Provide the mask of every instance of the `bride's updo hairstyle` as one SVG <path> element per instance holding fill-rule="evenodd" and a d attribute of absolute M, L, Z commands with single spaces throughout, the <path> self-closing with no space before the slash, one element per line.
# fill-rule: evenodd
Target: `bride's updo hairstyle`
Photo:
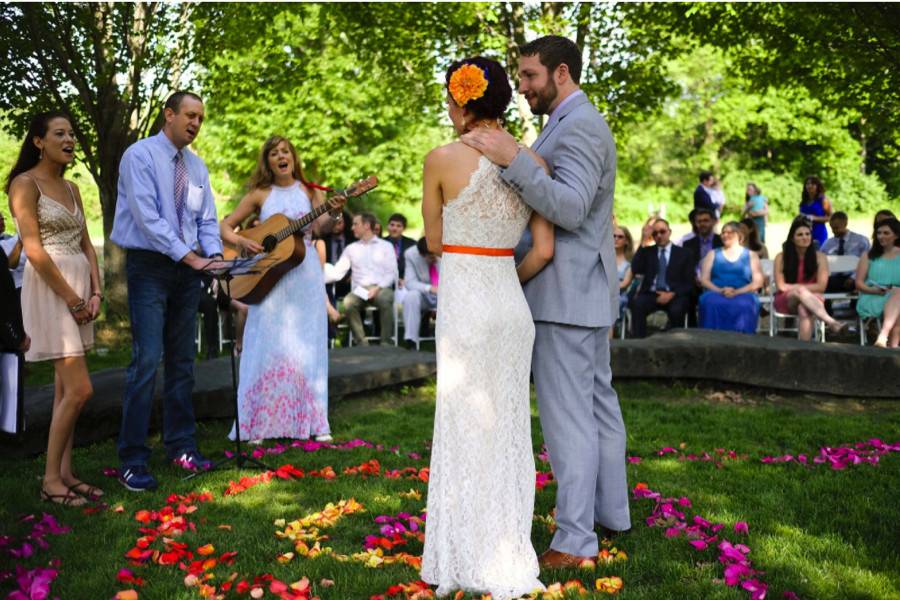
<path fill-rule="evenodd" d="M 476 119 L 502 119 L 512 98 L 512 90 L 505 70 L 498 62 L 488 58 L 477 56 L 463 59 L 452 64 L 446 72 L 446 84 L 452 98 L 457 105 L 470 111 Z"/>

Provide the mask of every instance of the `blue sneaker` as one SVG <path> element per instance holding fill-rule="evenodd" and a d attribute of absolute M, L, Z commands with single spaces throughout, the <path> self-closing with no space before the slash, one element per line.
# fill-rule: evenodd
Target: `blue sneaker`
<path fill-rule="evenodd" d="M 191 449 L 179 453 L 172 461 L 176 465 L 186 470 L 193 471 L 201 471 L 211 469 L 213 462 L 206 458 L 196 449 Z"/>
<path fill-rule="evenodd" d="M 119 482 L 127 489 L 131 491 L 140 492 L 147 490 L 155 490 L 158 486 L 158 482 L 148 470 L 145 466 L 136 466 L 134 467 L 125 468 L 118 478 Z"/>

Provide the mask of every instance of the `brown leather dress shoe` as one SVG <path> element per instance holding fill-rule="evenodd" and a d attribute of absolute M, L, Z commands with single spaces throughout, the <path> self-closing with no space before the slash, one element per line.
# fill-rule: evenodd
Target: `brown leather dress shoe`
<path fill-rule="evenodd" d="M 558 551 L 551 549 L 547 549 L 539 558 L 539 566 L 542 568 L 552 569 L 569 568 L 576 568 L 585 560 L 590 560 L 592 557 L 581 557 Z"/>

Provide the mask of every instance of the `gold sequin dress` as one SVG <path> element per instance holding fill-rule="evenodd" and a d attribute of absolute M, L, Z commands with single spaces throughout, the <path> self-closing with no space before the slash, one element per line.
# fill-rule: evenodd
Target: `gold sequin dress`
<path fill-rule="evenodd" d="M 25 331 L 31 338 L 31 346 L 26 355 L 26 360 L 32 362 L 82 355 L 93 346 L 93 323 L 79 325 L 72 316 L 64 299 L 55 293 L 29 261 L 24 269 L 21 301 Z M 64 204 L 44 194 L 35 180 L 40 195 L 37 204 L 37 215 L 41 243 L 64 279 L 81 298 L 87 300 L 91 294 L 90 264 L 81 246 L 85 220 L 68 182 L 66 184 L 75 211 L 70 211 Z"/>

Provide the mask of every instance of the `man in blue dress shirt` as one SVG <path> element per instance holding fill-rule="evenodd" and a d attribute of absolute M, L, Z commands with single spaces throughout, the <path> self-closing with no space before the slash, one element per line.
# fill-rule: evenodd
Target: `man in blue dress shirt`
<path fill-rule="evenodd" d="M 152 451 L 146 444 L 150 419 L 156 371 L 163 353 L 165 357 L 163 438 L 168 458 L 185 468 L 204 469 L 212 464 L 197 450 L 192 398 L 196 319 L 201 288 L 198 271 L 210 264 L 209 257 L 221 257 L 222 247 L 217 216 L 207 168 L 202 160 L 186 147 L 193 142 L 203 124 L 204 106 L 200 97 L 190 92 L 176 92 L 169 97 L 164 108 L 165 122 L 160 133 L 136 142 L 125 151 L 120 164 L 116 212 L 111 239 L 127 251 L 126 265 L 129 309 L 133 341 L 132 360 L 128 368 L 118 452 L 122 467 L 119 481 L 129 490 L 140 491 L 157 488 L 157 482 L 146 466 Z"/>

